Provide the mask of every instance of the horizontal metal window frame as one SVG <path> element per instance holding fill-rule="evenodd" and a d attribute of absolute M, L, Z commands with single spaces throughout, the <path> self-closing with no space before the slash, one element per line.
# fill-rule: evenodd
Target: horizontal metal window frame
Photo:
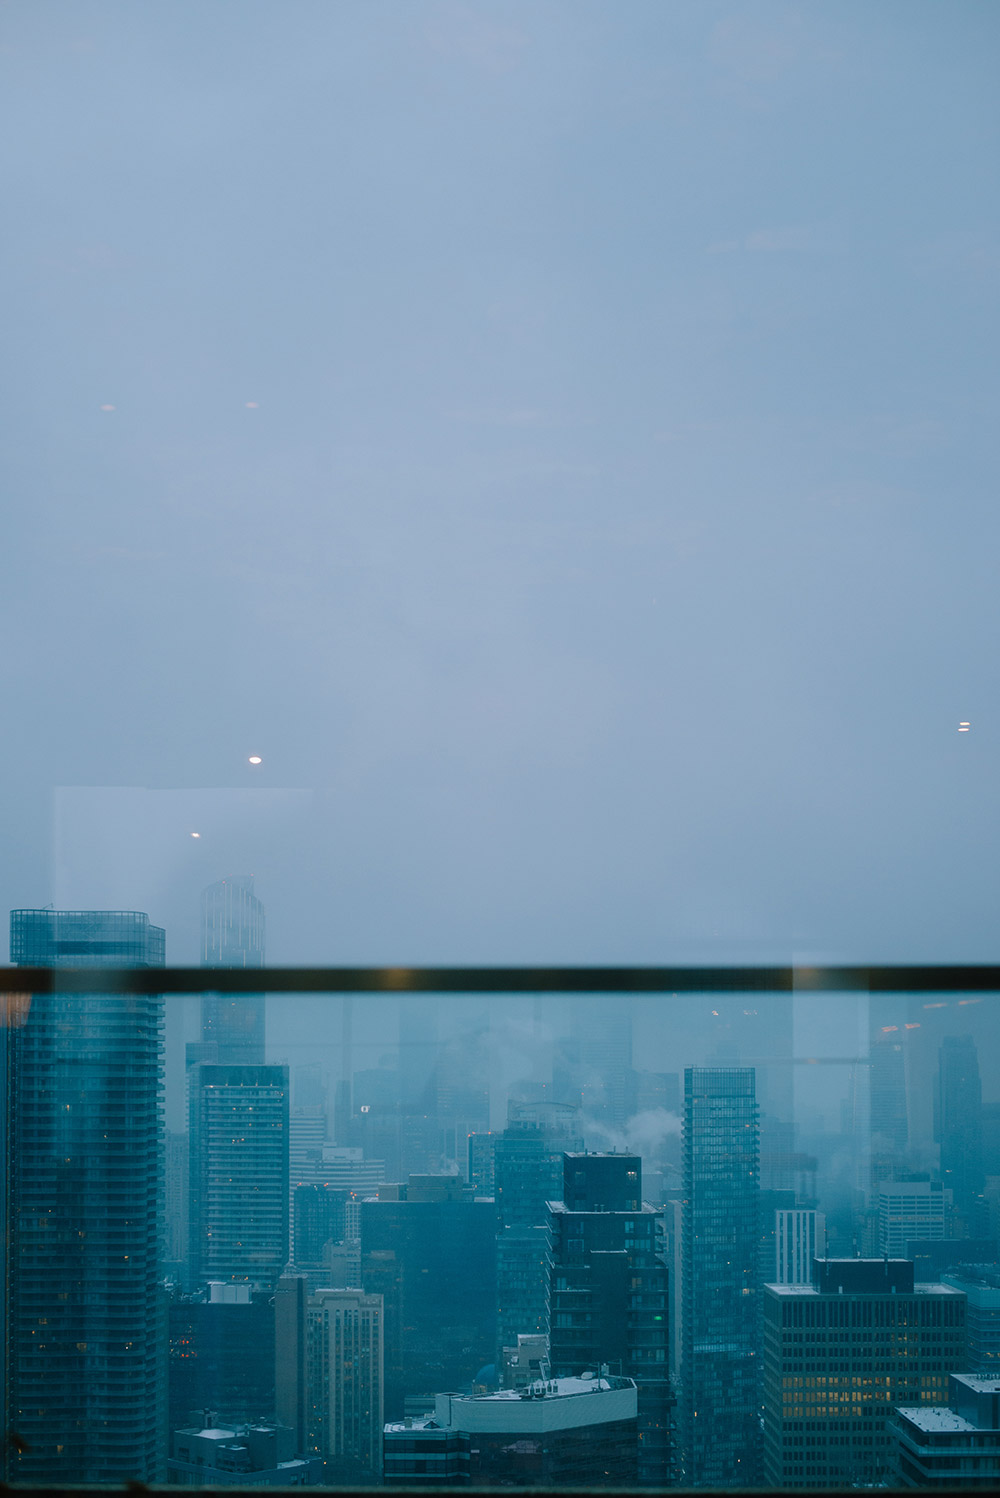
<path fill-rule="evenodd" d="M 125 967 L 69 966 L 0 968 L 0 993 L 115 993 L 140 995 L 267 992 L 349 994 L 644 993 L 673 998 L 686 994 L 717 993 L 971 993 L 1000 992 L 1000 964 L 942 965 L 814 966 L 596 966 L 300 967 Z"/>

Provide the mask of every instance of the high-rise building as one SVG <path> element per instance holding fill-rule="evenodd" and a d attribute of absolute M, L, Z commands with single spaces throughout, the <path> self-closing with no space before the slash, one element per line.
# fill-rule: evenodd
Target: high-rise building
<path fill-rule="evenodd" d="M 812 1262 L 814 1258 L 825 1256 L 825 1216 L 815 1209 L 796 1208 L 780 1209 L 775 1213 L 775 1261 L 773 1279 L 778 1284 L 810 1284 L 812 1280 Z"/>
<path fill-rule="evenodd" d="M 481 1368 L 493 1361 L 495 1325 L 496 1212 L 491 1199 L 473 1199 L 459 1176 L 413 1176 L 408 1183 L 380 1188 L 378 1200 L 363 1200 L 360 1213 L 361 1279 L 365 1290 L 383 1297 L 385 1321 L 385 1407 L 392 1419 L 405 1414 L 405 1398 L 469 1386 Z"/>
<path fill-rule="evenodd" d="M 940 1146 L 940 1165 L 943 1182 L 952 1190 L 955 1207 L 969 1230 L 975 1220 L 984 1187 L 982 1093 L 977 1048 L 971 1036 L 945 1036 L 940 1049 L 935 1118 L 937 1142 Z"/>
<path fill-rule="evenodd" d="M 231 876 L 207 886 L 201 896 L 201 962 L 204 967 L 237 967 L 251 969 L 263 967 L 265 959 L 265 908 L 253 893 L 253 876 Z M 263 994 L 222 994 L 206 991 L 202 994 L 202 1041 L 218 1045 L 214 1059 L 223 1064 L 259 1065 L 265 1062 L 265 998 Z"/>
<path fill-rule="evenodd" d="M 38 1484 L 152 1482 L 163 1478 L 166 1458 L 166 1302 L 158 1277 L 159 1230 L 163 1199 L 161 1101 L 163 1050 L 163 999 L 144 995 L 69 992 L 34 996 L 22 1023 L 5 1031 L 8 1170 L 5 1207 L 9 1256 L 4 1430 L 19 1438 L 5 1442 L 9 1478 Z M 160 967 L 164 964 L 165 934 L 141 912 L 28 910 L 11 913 L 11 959 L 18 966 Z"/>
<path fill-rule="evenodd" d="M 810 1286 L 770 1285 L 764 1289 L 764 1482 L 772 1488 L 848 1488 L 887 1485 L 892 1469 L 892 1440 L 887 1426 L 895 1404 L 943 1404 L 949 1373 L 964 1367 L 966 1307 L 962 1292 L 942 1284 L 914 1284 L 912 1262 L 881 1259 L 814 1260 L 813 1282 Z"/>
<path fill-rule="evenodd" d="M 561 1199 L 563 1187 L 563 1152 L 582 1150 L 583 1141 L 578 1128 L 578 1110 L 570 1105 L 554 1103 L 522 1103 L 509 1102 L 507 1128 L 496 1138 L 494 1148 L 494 1190 L 497 1212 L 497 1325 L 496 1366 L 501 1367 L 504 1347 L 516 1346 L 518 1334 L 548 1333 L 547 1202 Z"/>
<path fill-rule="evenodd" d="M 1000 1272 L 995 1268 L 970 1265 L 961 1270 L 942 1275 L 942 1282 L 963 1292 L 967 1299 L 967 1337 L 968 1341 L 966 1366 L 971 1373 L 989 1375 L 1000 1386 Z"/>
<path fill-rule="evenodd" d="M 550 1366 L 555 1375 L 575 1375 L 607 1365 L 635 1381 L 638 1391 L 638 1480 L 644 1485 L 662 1487 L 669 1483 L 671 1468 L 668 1273 L 663 1257 L 663 1214 L 641 1200 L 641 1159 L 633 1154 L 564 1154 L 563 1200 L 549 1203 L 550 1241 Z"/>
<path fill-rule="evenodd" d="M 759 1128 L 753 1068 L 687 1068 L 684 1083 L 682 1250 L 682 1388 L 681 1433 L 684 1486 L 751 1487 L 757 1482 L 759 1445 L 756 1280 L 759 1228 L 758 1150 Z"/>
<path fill-rule="evenodd" d="M 262 1289 L 272 1289 L 289 1258 L 288 1127 L 288 1066 L 197 1063 L 188 1070 L 190 1159 L 190 1240 L 189 1261 L 192 1283 L 197 1287 L 211 1280 L 243 1282 Z"/>
<path fill-rule="evenodd" d="M 347 1478 L 359 1471 L 377 1477 L 381 1469 L 381 1439 L 383 1423 L 383 1298 L 357 1290 L 326 1289 L 311 1296 L 308 1309 L 308 1364 L 307 1387 L 311 1427 L 310 1450 L 325 1459 L 327 1481 Z"/>
<path fill-rule="evenodd" d="M 308 1296 L 306 1279 L 291 1268 L 279 1281 L 275 1297 L 275 1375 L 278 1418 L 294 1430 L 297 1450 L 323 1458 L 325 1484 L 377 1482 L 380 1473 L 383 1417 L 383 1314 L 381 1297 L 355 1289 L 322 1289 Z"/>
<path fill-rule="evenodd" d="M 909 1138 L 904 1048 L 893 1032 L 878 1036 L 870 1048 L 870 1119 L 871 1149 L 873 1157 L 901 1158 L 905 1155 Z"/>
<path fill-rule="evenodd" d="M 335 1190 L 324 1185 L 300 1185 L 295 1188 L 293 1198 L 294 1234 L 294 1258 L 299 1267 L 317 1268 L 323 1263 L 324 1249 L 328 1243 L 342 1243 L 345 1236 L 345 1205 L 348 1193 L 342 1190 Z"/>
<path fill-rule="evenodd" d="M 950 1205 L 951 1193 L 941 1183 L 924 1180 L 884 1181 L 880 1183 L 876 1199 L 878 1232 L 878 1252 L 884 1257 L 901 1260 L 906 1254 L 909 1241 L 918 1240 L 926 1243 L 944 1240 L 946 1235 L 946 1212 Z"/>
<path fill-rule="evenodd" d="M 273 1416 L 275 1404 L 275 1299 L 265 1292 L 254 1295 L 249 1286 L 214 1283 L 198 1294 L 174 1293 L 169 1304 L 169 1405 L 171 1433 L 189 1424 L 195 1411 L 214 1411 L 225 1421 L 250 1422 Z"/>

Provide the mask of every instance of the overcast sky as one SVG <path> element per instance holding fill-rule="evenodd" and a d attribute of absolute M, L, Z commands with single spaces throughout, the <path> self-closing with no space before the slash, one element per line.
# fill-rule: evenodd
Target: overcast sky
<path fill-rule="evenodd" d="M 191 961 L 199 889 L 224 874 L 255 872 L 275 962 L 658 961 L 687 957 L 998 958 L 998 516 L 996 454 L 1000 8 L 993 1 L 475 0 L 7 0 L 1 7 L 5 238 L 3 703 L 4 904 L 134 904 L 168 927 L 169 956 Z"/>

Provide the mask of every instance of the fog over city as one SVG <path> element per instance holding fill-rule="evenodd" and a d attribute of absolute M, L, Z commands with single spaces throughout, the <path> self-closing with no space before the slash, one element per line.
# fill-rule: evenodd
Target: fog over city
<path fill-rule="evenodd" d="M 99 992 L 22 993 L 10 972 L 0 1014 L 5 1285 L 0 1326 L 1 1479 L 41 1483 L 776 1487 L 925 1486 L 944 1471 L 1000 1483 L 1000 1243 L 1000 1008 L 989 971 L 823 982 L 823 968 L 997 964 L 1000 922 L 997 409 L 1000 9 L 983 0 L 248 0 L 6 0 L 0 10 L 5 316 L 2 909 L 11 912 L 10 964 L 118 969 Z M 284 991 L 264 967 L 538 969 L 513 992 Z M 739 976 L 641 992 L 586 968 L 740 968 Z M 144 994 L 144 972 L 205 967 L 205 992 Z"/>

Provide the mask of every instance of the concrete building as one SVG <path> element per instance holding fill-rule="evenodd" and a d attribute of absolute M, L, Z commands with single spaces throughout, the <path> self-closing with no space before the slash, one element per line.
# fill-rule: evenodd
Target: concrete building
<path fill-rule="evenodd" d="M 307 1417 L 310 1423 L 306 1450 L 324 1458 L 326 1483 L 343 1482 L 366 1476 L 377 1477 L 381 1468 L 381 1439 L 383 1424 L 383 1370 L 384 1358 L 382 1297 L 356 1290 L 322 1289 L 309 1298 L 307 1313 Z"/>
<path fill-rule="evenodd" d="M 263 1289 L 273 1289 L 289 1256 L 288 1126 L 288 1066 L 217 1064 L 200 1060 L 188 1069 L 189 1103 L 190 1175 L 189 1219 L 190 1229 L 189 1267 L 192 1285 L 198 1286 L 210 1280 L 243 1282 Z"/>
<path fill-rule="evenodd" d="M 508 1390 L 477 1397 L 445 1394 L 436 1396 L 434 1417 L 389 1425 L 385 1429 L 385 1482 L 426 1483 L 437 1470 L 448 1485 L 535 1487 L 626 1487 L 635 1484 L 637 1471 L 637 1398 L 634 1383 L 626 1378 L 591 1375 L 589 1379 L 567 1378 L 548 1380 L 521 1391 Z"/>
<path fill-rule="evenodd" d="M 759 1404 L 756 1288 L 759 1234 L 758 1117 L 753 1068 L 687 1068 L 684 1079 L 682 1250 L 682 1395 L 681 1406 L 682 1484 L 686 1486 L 751 1487 L 758 1483 Z"/>
<path fill-rule="evenodd" d="M 293 1431 L 277 1424 L 261 1422 L 256 1424 L 236 1424 L 229 1428 L 217 1425 L 179 1429 L 172 1436 L 167 1482 L 181 1486 L 280 1487 L 312 1485 L 320 1480 L 320 1463 L 295 1456 Z"/>
<path fill-rule="evenodd" d="M 500 1383 L 503 1388 L 520 1390 L 532 1383 L 548 1380 L 550 1374 L 549 1347 L 548 1338 L 543 1334 L 520 1334 L 517 1340 L 517 1346 L 503 1349 L 503 1368 Z"/>
<path fill-rule="evenodd" d="M 978 1268 L 971 1266 L 961 1271 L 943 1274 L 942 1282 L 965 1294 L 967 1302 L 967 1325 L 968 1353 L 966 1366 L 971 1373 L 985 1376 L 994 1375 L 1000 1383 L 1000 1271 L 986 1267 Z"/>
<path fill-rule="evenodd" d="M 166 1459 L 166 1302 L 159 1275 L 159 1230 L 163 1201 L 161 1096 L 163 1059 L 163 1003 L 160 997 L 114 993 L 58 993 L 32 996 L 30 1005 L 2 1035 L 7 1162 L 3 1218 L 7 1231 L 8 1265 L 3 1430 L 17 1433 L 22 1445 L 6 1442 L 5 1473 L 10 1481 L 39 1484 L 153 1482 L 163 1479 Z M 165 932 L 135 911 L 27 910 L 11 912 L 11 960 L 19 966 L 160 967 L 164 963 Z"/>
<path fill-rule="evenodd" d="M 900 1487 L 1000 1490 L 1000 1379 L 954 1374 L 949 1376 L 947 1404 L 898 1407 L 889 1428 L 894 1447 L 894 1480 Z"/>
<path fill-rule="evenodd" d="M 776 1488 L 843 1488 L 886 1484 L 893 1464 L 888 1421 L 894 1404 L 941 1404 L 950 1373 L 965 1366 L 966 1301 L 962 1292 L 942 1284 L 914 1284 L 912 1262 L 877 1259 L 816 1259 L 811 1286 L 769 1285 L 764 1290 L 764 1484 Z"/>
<path fill-rule="evenodd" d="M 946 1214 L 951 1201 L 951 1192 L 940 1183 L 927 1180 L 881 1181 L 876 1195 L 877 1211 L 878 1251 L 882 1256 L 898 1259 L 904 1256 L 910 1239 L 926 1242 L 942 1241 L 946 1235 Z"/>
<path fill-rule="evenodd" d="M 825 1216 L 812 1208 L 778 1209 L 775 1214 L 775 1265 L 774 1282 L 781 1284 L 810 1284 L 812 1280 L 812 1263 L 815 1258 L 825 1256 L 826 1247 Z"/>
<path fill-rule="evenodd" d="M 355 1289 L 321 1289 L 310 1296 L 307 1279 L 291 1266 L 278 1282 L 275 1294 L 275 1377 L 277 1418 L 292 1427 L 298 1451 L 322 1459 L 325 1484 L 370 1484 L 380 1476 L 384 1373 L 383 1307 L 381 1297 Z"/>

